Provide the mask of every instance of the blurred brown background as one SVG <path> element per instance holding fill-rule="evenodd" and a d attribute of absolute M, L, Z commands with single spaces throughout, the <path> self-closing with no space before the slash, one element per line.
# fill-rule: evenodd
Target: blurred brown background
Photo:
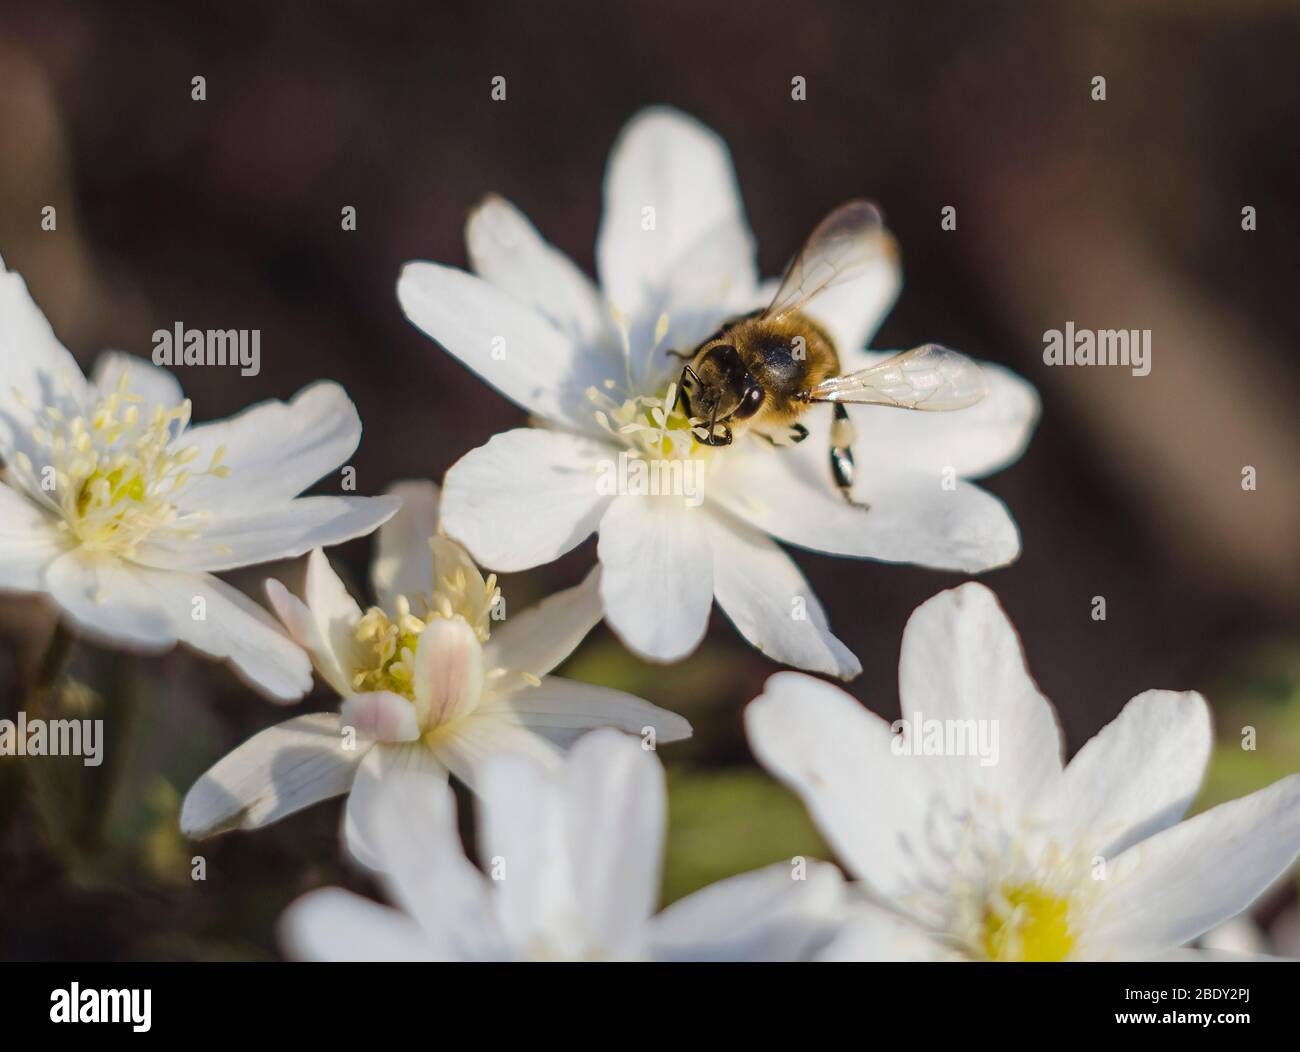
<path fill-rule="evenodd" d="M 1025 538 L 1021 561 L 986 577 L 1021 630 L 1032 670 L 1061 711 L 1071 753 L 1143 688 L 1199 688 L 1215 705 L 1226 746 L 1206 798 L 1248 790 L 1300 766 L 1300 442 L 1296 427 L 1300 272 L 1299 7 L 1294 3 L 861 4 L 721 3 L 28 4 L 0 2 L 0 249 L 85 367 L 107 346 L 147 355 L 158 326 L 261 328 L 261 375 L 196 368 L 180 374 L 200 421 L 332 377 L 352 392 L 367 430 L 354 461 L 363 493 L 407 476 L 439 477 L 458 457 L 523 417 L 403 321 L 393 290 L 400 264 L 415 257 L 462 264 L 465 211 L 490 189 L 512 198 L 553 242 L 591 271 L 604 159 L 619 126 L 642 105 L 666 101 L 702 118 L 730 142 L 765 272 L 774 273 L 825 211 L 854 195 L 878 200 L 903 247 L 906 287 L 875 346 L 900 348 L 932 339 L 1016 368 L 1042 391 L 1044 416 L 1025 459 L 987 484 L 1010 505 Z M 64 701 L 108 720 L 109 760 L 97 770 L 0 760 L 0 954 L 17 958 L 271 955 L 271 922 L 290 897 L 325 880 L 363 884 L 338 858 L 335 806 L 321 806 L 265 832 L 205 844 L 208 881 L 189 881 L 190 847 L 175 832 L 176 803 L 194 777 L 236 742 L 282 717 L 220 667 L 181 653 L 147 661 L 81 646 L 74 660 L 82 690 Z M 775 667 L 743 644 L 721 616 L 694 659 L 669 670 L 639 664 L 601 628 L 571 662 L 569 674 L 622 684 L 693 718 L 697 739 L 672 752 L 673 821 L 666 894 L 818 844 L 797 806 L 751 768 L 738 714 Z M 895 717 L 898 638 L 910 610 L 958 576 L 799 555 L 838 632 L 867 669 L 849 689 L 877 712 Z M 1070 320 L 1081 327 L 1153 329 L 1153 371 L 1043 367 L 1042 333 Z M 0 596 L 0 691 L 18 698 L 52 622 L 39 602 Z M 503 582 L 514 608 L 576 580 L 595 556 L 591 543 L 558 564 Z M 361 590 L 370 544 L 359 541 L 333 553 Z M 1259 754 L 1235 747 L 1243 722 L 1260 727 Z M 492 76 L 508 77 L 508 101 L 489 100 Z M 58 208 L 58 232 L 40 230 L 42 206 Z M 790 100 L 793 75 L 808 78 L 807 102 Z M 357 207 L 358 231 L 340 230 L 342 206 Z M 958 230 L 940 230 L 940 208 L 957 207 Z M 1242 492 L 1242 466 L 1258 469 L 1258 491 Z M 190 100 L 193 76 L 207 78 L 207 102 Z M 1090 620 L 1095 595 L 1107 597 L 1108 621 Z M 1095 75 L 1107 77 L 1107 101 L 1089 98 Z M 232 579 L 260 594 L 261 569 Z M 1258 230 L 1241 230 L 1244 205 L 1257 208 Z M 1260 910 L 1266 922 L 1286 906 L 1283 894 Z"/>

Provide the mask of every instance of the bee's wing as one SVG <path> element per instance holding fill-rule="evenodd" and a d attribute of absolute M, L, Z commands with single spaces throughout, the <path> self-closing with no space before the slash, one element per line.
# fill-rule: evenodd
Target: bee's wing
<path fill-rule="evenodd" d="M 826 380 L 800 395 L 803 400 L 818 402 L 841 402 L 879 405 L 927 411 L 947 411 L 965 408 L 982 400 L 989 391 L 989 383 L 978 364 L 961 354 L 936 344 L 927 344 L 898 354 L 865 369 Z"/>
<path fill-rule="evenodd" d="M 818 294 L 833 286 L 855 279 L 882 256 L 893 251 L 893 241 L 885 230 L 880 212 L 867 201 L 855 200 L 840 206 L 821 221 L 786 271 L 774 299 L 762 316 L 769 318 L 778 318 L 799 310 Z"/>

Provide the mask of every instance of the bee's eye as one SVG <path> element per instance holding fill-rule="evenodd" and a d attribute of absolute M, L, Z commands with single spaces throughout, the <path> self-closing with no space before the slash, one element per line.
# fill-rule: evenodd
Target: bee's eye
<path fill-rule="evenodd" d="M 763 388 L 758 383 L 747 388 L 734 415 L 743 419 L 754 415 L 763 403 L 765 393 Z"/>

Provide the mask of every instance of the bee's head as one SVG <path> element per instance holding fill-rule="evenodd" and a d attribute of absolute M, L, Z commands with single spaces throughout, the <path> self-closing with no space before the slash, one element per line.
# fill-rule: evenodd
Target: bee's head
<path fill-rule="evenodd" d="M 683 398 L 687 414 L 702 420 L 722 422 L 734 419 L 746 419 L 756 414 L 764 399 L 764 389 L 746 367 L 735 346 L 720 341 L 707 348 L 695 358 L 683 384 Z"/>

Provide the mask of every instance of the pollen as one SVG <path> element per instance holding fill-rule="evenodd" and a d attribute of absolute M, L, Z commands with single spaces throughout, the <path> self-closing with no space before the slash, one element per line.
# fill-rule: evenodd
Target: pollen
<path fill-rule="evenodd" d="M 368 609 L 357 624 L 354 634 L 359 662 L 352 670 L 352 686 L 356 692 L 389 691 L 413 701 L 415 658 L 421 635 L 434 620 L 460 618 L 472 628 L 480 644 L 488 642 L 493 614 L 502 602 L 495 575 L 484 578 L 466 554 L 453 541 L 435 536 L 429 540 L 434 556 L 434 587 L 428 595 L 396 596 L 391 613 L 376 605 Z"/>
<path fill-rule="evenodd" d="M 98 400 L 82 416 L 68 417 L 51 405 L 41 410 L 30 433 L 45 462 L 37 468 L 28 454 L 18 453 L 12 469 L 26 488 L 60 515 L 62 526 L 79 545 L 132 557 L 142 542 L 157 530 L 188 538 L 197 537 L 204 514 L 179 511 L 175 500 L 196 474 L 224 478 L 230 470 L 220 463 L 225 449 L 218 449 L 204 468 L 195 470 L 198 449 L 180 442 L 190 419 L 191 406 L 188 400 L 169 410 L 158 404 L 148 410 L 129 388 L 129 377 L 124 374 L 115 390 Z"/>
<path fill-rule="evenodd" d="M 1033 885 L 1004 885 L 987 905 L 983 922 L 983 950 L 990 961 L 1034 961 L 1053 962 L 1065 960 L 1075 944 L 1070 923 L 1071 906 L 1068 899 Z"/>

